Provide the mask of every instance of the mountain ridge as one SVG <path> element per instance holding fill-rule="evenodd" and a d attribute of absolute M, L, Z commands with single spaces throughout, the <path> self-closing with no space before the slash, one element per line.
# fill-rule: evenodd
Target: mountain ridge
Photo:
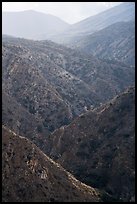
<path fill-rule="evenodd" d="M 117 6 L 96 15 L 83 20 L 73 25 L 69 25 L 60 19 L 53 16 L 32 10 L 14 13 L 14 19 L 10 13 L 7 13 L 8 18 L 3 17 L 3 21 L 2 30 L 7 29 L 7 34 L 2 35 L 2 195 L 2 202 L 101 202 L 135 202 L 135 81 L 135 39 L 134 2 L 125 2 Z M 13 34 L 20 37 L 9 36 L 9 30 Z M 58 44 L 52 41 L 56 41 L 63 44 Z M 4 18 L 8 22 L 4 24 Z M 8 19 L 10 15 L 10 22 Z"/>
<path fill-rule="evenodd" d="M 95 56 L 100 58 L 101 59 L 107 59 L 116 60 L 120 62 L 123 62 L 128 65 L 133 66 L 135 65 L 134 58 L 135 60 L 135 22 L 133 21 L 130 21 L 126 22 L 118 22 L 107 27 L 90 35 L 85 36 L 80 38 L 80 39 L 73 41 L 68 44 L 68 46 L 78 49 L 79 49 L 89 54 L 90 53 Z"/>
<path fill-rule="evenodd" d="M 68 172 L 59 165 L 52 160 L 36 147 L 34 144 L 24 137 L 19 136 L 5 127 L 4 125 L 2 128 L 2 137 L 3 135 L 2 144 L 2 180 L 3 178 L 2 187 L 2 198 L 3 202 L 29 202 L 57 202 L 70 201 L 68 202 L 77 201 L 82 201 L 89 202 L 87 201 L 98 202 L 101 200 L 99 191 L 86 185 L 82 183 L 76 179 Z"/>
<path fill-rule="evenodd" d="M 121 21 L 128 21 L 135 18 L 135 15 L 134 6 L 133 2 L 125 2 L 121 4 L 106 10 L 100 13 L 93 16 L 87 18 L 79 22 L 75 23 L 71 25 L 65 22 L 58 17 L 54 16 L 54 15 L 42 13 L 43 12 L 29 10 L 29 11 L 16 12 L 15 14 L 19 16 L 13 19 L 12 20 L 12 16 L 8 17 L 8 15 L 14 14 L 14 12 L 5 13 L 3 12 L 3 21 L 2 26 L 3 34 L 7 34 L 12 35 L 16 37 L 22 37 L 30 39 L 31 38 L 37 40 L 51 39 L 52 40 L 58 42 L 64 42 L 69 40 L 67 38 L 75 37 L 81 35 L 90 34 L 96 31 L 104 28 L 116 22 Z M 19 17 L 22 13 L 26 15 L 22 18 Z M 45 16 L 43 19 L 43 17 L 38 20 L 39 15 Z M 44 27 L 42 23 L 44 18 L 45 18 L 45 25 Z M 24 31 L 24 23 L 25 21 L 26 25 L 25 34 Z M 16 21 L 16 27 L 13 26 Z M 50 18 L 52 19 L 47 20 L 49 16 L 49 18 L 52 17 Z M 24 18 L 27 20 L 21 20 Z M 37 19 L 35 16 L 36 13 L 37 17 Z M 32 17 L 30 13 L 34 16 Z M 20 21 L 19 25 L 18 21 Z M 64 38 L 63 40 L 63 36 L 64 34 Z M 29 15 L 27 18 L 28 13 Z M 4 15 L 7 15 L 7 17 L 5 16 Z M 46 27 L 46 29 L 43 28 Z M 47 22 L 49 21 L 50 23 Z M 36 28 L 37 25 L 37 30 Z M 36 31 L 41 31 L 39 32 Z"/>
<path fill-rule="evenodd" d="M 100 30 L 114 23 L 122 21 L 129 21 L 133 19 L 135 20 L 135 4 L 132 2 L 125 2 L 121 4 L 111 8 L 93 16 L 87 18 L 79 22 L 72 25 L 66 29 L 67 30 L 61 33 L 63 34 L 52 36 L 51 40 L 52 40 L 58 43 L 67 44 L 74 40 L 74 41 L 78 39 L 82 36 L 88 35 Z"/>
<path fill-rule="evenodd" d="M 119 64 L 104 62 L 92 56 L 87 56 L 84 54 L 66 47 L 47 41 L 35 41 L 12 38 L 3 38 L 3 90 L 4 90 L 15 98 L 20 103 L 32 113 L 37 114 L 42 118 L 46 119 L 50 109 L 55 113 L 55 109 L 57 108 L 56 114 L 59 113 L 60 119 L 57 125 L 53 120 L 48 122 L 49 128 L 54 129 L 70 121 L 71 118 L 84 112 L 84 106 L 92 106 L 94 107 L 114 96 L 116 92 L 121 91 L 128 86 L 134 84 L 134 70 Z M 62 122 L 66 116 L 66 121 Z M 62 106 L 62 114 L 60 112 Z M 49 107 L 45 106 L 46 103 Z M 53 108 L 53 103 L 54 105 L 54 111 Z"/>
<path fill-rule="evenodd" d="M 69 125 L 61 128 L 57 130 L 47 137 L 46 145 L 47 153 L 50 157 L 59 163 L 68 170 L 80 180 L 85 183 L 92 186 L 108 192 L 111 196 L 117 200 L 134 202 L 135 188 L 134 178 L 135 176 L 135 165 L 134 161 L 135 151 L 135 103 L 135 91 L 134 87 L 129 88 L 123 93 L 119 95 L 106 104 L 105 104 L 100 107 L 81 115 L 77 118 Z"/>
<path fill-rule="evenodd" d="M 30 10 L 31 11 L 13 12 L 3 12 L 2 15 L 2 30 L 3 34 L 7 34 L 10 35 L 17 37 L 22 37 L 30 39 L 39 39 L 43 37 L 41 36 L 49 36 L 53 34 L 53 33 L 57 33 L 62 31 L 68 27 L 70 25 L 69 24 L 60 19 L 60 18 L 50 14 L 47 14 L 36 11 Z"/>

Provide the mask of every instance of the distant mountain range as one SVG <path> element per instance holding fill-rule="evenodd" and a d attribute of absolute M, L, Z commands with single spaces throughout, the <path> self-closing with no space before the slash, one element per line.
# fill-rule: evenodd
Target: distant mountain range
<path fill-rule="evenodd" d="M 88 35 L 103 29 L 117 22 L 127 22 L 133 20 L 135 20 L 135 3 L 133 2 L 125 2 L 121 4 L 98 14 L 94 16 L 92 16 L 86 19 L 72 25 L 68 27 L 68 29 L 61 34 L 54 36 L 51 39 L 59 43 L 68 43 L 75 40 L 79 39 L 82 36 Z"/>
<path fill-rule="evenodd" d="M 102 29 L 108 26 L 117 22 L 125 21 L 123 22 L 129 21 L 133 19 L 135 19 L 135 3 L 133 2 L 126 2 L 111 8 L 94 16 L 92 16 L 86 19 L 72 25 L 70 29 L 70 33 L 72 32 L 76 33 L 75 32 L 79 34 L 79 35 L 85 33 L 86 35 Z"/>
<path fill-rule="evenodd" d="M 31 10 L 19 12 L 3 12 L 2 15 L 2 33 L 5 34 L 12 35 L 16 37 L 20 37 L 32 39 L 40 39 L 38 40 L 47 39 L 51 38 L 49 39 L 55 40 L 58 42 L 65 42 L 71 39 L 72 38 L 90 34 L 102 29 L 117 22 L 134 20 L 135 18 L 135 6 L 134 2 L 126 2 L 119 5 L 98 14 L 94 16 L 92 16 L 86 19 L 72 25 L 70 25 L 57 17 L 56 17 L 52 15 L 46 14 Z"/>
<path fill-rule="evenodd" d="M 109 60 L 115 60 L 119 62 L 122 62 L 130 66 L 135 66 L 135 8 L 135 2 L 124 2 L 119 5 L 93 16 L 72 25 L 66 23 L 57 17 L 38 12 L 31 10 L 20 12 L 2 12 L 2 33 L 8 35 L 30 39 L 41 40 L 51 40 L 57 43 L 65 44 L 69 47 L 75 48 L 101 58 Z"/>
<path fill-rule="evenodd" d="M 3 34 L 7 34 L 16 37 L 21 37 L 29 39 L 40 39 L 49 37 L 56 33 L 60 32 L 67 28 L 70 25 L 59 18 L 55 16 L 39 12 L 31 10 L 27 10 L 29 11 L 15 12 L 3 12 L 2 15 L 2 32 Z"/>
<path fill-rule="evenodd" d="M 103 59 L 115 60 L 123 62 L 128 65 L 135 66 L 135 21 L 130 21 L 126 22 L 119 22 L 111 25 L 101 30 L 90 35 L 84 36 L 80 38 L 72 40 L 68 45 L 74 48 L 79 49 L 85 52 L 90 53 L 93 55 Z"/>

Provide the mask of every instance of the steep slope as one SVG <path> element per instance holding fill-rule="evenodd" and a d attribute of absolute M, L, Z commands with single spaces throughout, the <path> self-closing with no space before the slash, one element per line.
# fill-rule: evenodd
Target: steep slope
<path fill-rule="evenodd" d="M 101 102 L 107 100 L 116 94 L 116 92 L 121 90 L 125 87 L 132 84 L 134 80 L 134 70 L 118 65 L 108 64 L 94 58 L 88 58 L 79 53 L 74 50 L 66 48 L 50 42 L 37 42 L 11 38 L 10 40 L 3 42 L 3 59 L 2 63 L 3 67 L 3 92 L 9 96 L 9 99 L 3 99 L 3 123 L 8 124 L 11 129 L 22 135 L 31 135 L 31 131 L 36 133 L 33 141 L 44 151 L 44 139 L 46 137 L 45 130 L 53 131 L 63 125 L 67 124 L 77 115 L 83 112 L 85 106 L 92 107 L 96 106 Z M 28 117 L 32 122 L 32 117 L 37 118 L 33 125 L 29 125 L 25 119 L 23 121 L 21 116 Z M 10 112 L 14 113 L 11 117 Z M 17 112 L 15 106 L 17 106 Z"/>
<path fill-rule="evenodd" d="M 2 62 L 3 110 L 3 123 L 9 126 L 14 131 L 24 136 L 28 136 L 40 149 L 46 152 L 45 144 L 45 140 L 49 132 L 52 132 L 63 125 L 69 124 L 74 118 L 82 113 L 87 109 L 96 107 L 101 103 L 103 103 L 108 100 L 127 87 L 134 84 L 134 69 L 123 65 L 119 63 L 110 62 L 108 63 L 91 56 L 88 56 L 75 50 L 47 41 L 40 41 L 42 42 L 12 38 L 4 36 L 2 49 Z"/>
<path fill-rule="evenodd" d="M 6 125 L 8 127 L 13 131 L 20 135 L 25 136 L 31 140 L 38 146 L 43 150 L 45 151 L 44 141 L 47 135 L 49 135 L 49 132 L 44 126 L 41 119 L 28 112 L 21 104 L 17 103 L 17 101 L 12 97 L 6 93 L 4 92 L 6 91 L 2 90 L 2 124 Z"/>
<path fill-rule="evenodd" d="M 117 22 L 121 22 L 122 21 L 126 22 L 131 20 L 135 20 L 135 3 L 133 2 L 124 2 L 117 6 L 111 8 L 94 16 L 92 16 L 86 19 L 74 24 L 71 26 L 65 31 L 63 33 L 56 36 L 53 36 L 52 40 L 56 42 L 63 43 L 68 43 L 75 40 L 77 41 L 78 38 L 85 35 L 91 34 L 104 28 Z"/>
<path fill-rule="evenodd" d="M 61 126 L 65 121 L 69 120 L 69 117 L 71 117 L 71 114 L 67 105 L 63 101 L 61 97 L 54 87 L 50 85 L 48 81 L 42 75 L 38 69 L 38 58 L 36 58 L 35 64 L 33 64 L 31 53 L 29 53 L 29 49 L 26 47 L 21 47 L 17 44 L 11 46 L 7 44 L 6 46 L 3 46 L 3 62 L 2 60 L 3 68 L 3 90 L 15 99 L 19 103 L 29 112 L 42 120 L 44 126 L 51 131 L 51 130 Z M 35 55 L 37 55 L 37 51 L 36 53 Z"/>
<path fill-rule="evenodd" d="M 117 60 L 133 66 L 135 65 L 135 21 L 130 21 L 128 22 L 119 22 L 111 25 L 91 35 L 88 35 L 81 38 L 81 39 L 71 43 L 72 47 L 80 49 L 84 51 L 100 58 L 112 60 Z"/>
<path fill-rule="evenodd" d="M 11 68 L 10 63 L 12 62 L 8 59 L 10 54 L 10 60 L 11 58 L 11 54 L 14 61 L 12 67 L 16 63 L 19 67 L 22 61 L 23 66 L 27 66 L 26 71 L 27 71 L 29 65 L 29 72 L 33 71 L 35 75 L 34 81 L 38 74 L 45 80 L 57 91 L 59 95 L 65 102 L 69 106 L 73 113 L 77 115 L 81 113 L 86 105 L 91 106 L 89 105 L 95 106 L 101 102 L 105 101 L 116 95 L 116 93 L 120 91 L 129 86 L 134 84 L 134 68 L 131 68 L 120 63 L 110 61 L 106 62 L 98 59 L 90 55 L 89 56 L 85 54 L 75 50 L 47 41 L 43 41 L 39 42 L 35 41 L 29 41 L 21 39 L 13 39 L 3 40 L 3 66 L 6 74 L 5 66 Z M 12 73 L 13 76 L 15 76 L 16 69 Z M 21 71 L 21 67 L 17 72 Z M 5 81 L 8 79 L 4 79 Z"/>
<path fill-rule="evenodd" d="M 60 32 L 67 28 L 70 25 L 67 23 L 55 16 L 31 10 L 27 10 L 29 11 L 15 12 L 3 12 L 2 15 L 2 33 L 5 34 L 12 35 L 16 37 L 21 37 L 29 39 L 41 39 L 44 37 L 45 39 L 50 36 L 51 36 L 56 33 Z"/>
<path fill-rule="evenodd" d="M 71 202 L 75 201 L 86 202 L 90 201 L 93 202 L 100 202 L 99 192 L 75 179 L 71 174 L 66 171 L 59 165 L 49 158 L 44 154 L 31 142 L 27 139 L 17 135 L 5 127 L 3 127 L 2 130 L 2 198 L 3 202 L 67 202 L 67 201 Z"/>
<path fill-rule="evenodd" d="M 135 106 L 134 101 L 135 99 L 134 88 L 130 88 L 122 94 L 116 97 L 108 103 L 106 105 L 102 105 L 101 107 L 88 112 L 80 116 L 69 125 L 61 128 L 50 135 L 47 141 L 47 151 L 48 155 L 60 163 L 61 165 L 72 173 L 80 180 L 91 186 L 107 191 L 111 196 L 117 200 L 124 201 L 126 202 L 135 200 L 135 151 Z"/>
<path fill-rule="evenodd" d="M 67 61 L 71 60 L 74 61 L 76 57 L 80 60 L 81 55 L 73 50 L 65 48 L 53 43 L 47 41 L 43 42 L 30 41 L 19 39 L 7 39 L 9 40 L 3 43 L 3 76 L 4 80 L 2 81 L 7 81 L 8 76 L 7 72 L 10 72 L 11 67 L 10 65 L 12 60 L 15 61 L 12 66 L 14 67 L 14 64 L 17 64 L 19 67 L 21 64 L 21 60 L 25 67 L 26 62 L 26 66 L 33 66 L 33 70 L 34 74 L 36 72 L 37 74 L 33 80 L 37 77 L 38 79 L 38 74 L 42 76 L 39 76 L 44 78 L 42 79 L 49 82 L 48 87 L 52 87 L 59 93 L 59 97 L 61 97 L 65 100 L 67 104 L 71 105 L 75 112 L 79 112 L 84 107 L 84 103 L 90 104 L 91 103 L 95 104 L 94 98 L 97 98 L 93 92 L 91 92 L 90 87 L 81 80 L 63 68 L 67 63 L 64 58 L 70 57 Z M 83 103 L 81 106 L 77 104 L 82 99 Z M 12 76 L 14 76 L 16 70 L 13 70 Z M 21 72 L 21 68 L 18 68 L 18 72 Z M 29 70 L 30 73 L 32 71 L 32 67 Z M 9 70 L 5 70 L 7 66 Z M 84 65 L 80 64 L 81 68 Z M 86 99 L 86 94 L 89 99 Z M 28 67 L 26 67 L 26 71 L 28 70 Z M 93 102 L 91 101 L 93 97 Z M 8 63 L 8 67 L 7 64 L 5 64 Z M 73 102 L 72 100 L 73 97 Z"/>

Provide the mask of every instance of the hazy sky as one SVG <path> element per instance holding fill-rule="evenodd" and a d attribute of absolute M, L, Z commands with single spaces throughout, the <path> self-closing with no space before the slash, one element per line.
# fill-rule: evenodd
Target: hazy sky
<path fill-rule="evenodd" d="M 122 3 L 123 2 L 2 2 L 2 11 L 17 11 L 30 10 L 34 10 L 46 13 L 47 14 L 51 14 L 59 17 L 65 21 L 69 23 L 74 23 L 84 19 L 88 17 L 96 14 L 107 9 Z"/>

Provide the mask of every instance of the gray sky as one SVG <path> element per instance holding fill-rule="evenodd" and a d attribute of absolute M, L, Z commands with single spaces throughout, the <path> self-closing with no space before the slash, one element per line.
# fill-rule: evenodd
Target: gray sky
<path fill-rule="evenodd" d="M 96 14 L 100 12 L 122 3 L 123 2 L 2 2 L 2 11 L 17 11 L 30 10 L 34 10 L 46 13 L 47 14 L 51 14 L 61 18 L 63 20 L 69 23 L 75 23 L 88 17 Z"/>

